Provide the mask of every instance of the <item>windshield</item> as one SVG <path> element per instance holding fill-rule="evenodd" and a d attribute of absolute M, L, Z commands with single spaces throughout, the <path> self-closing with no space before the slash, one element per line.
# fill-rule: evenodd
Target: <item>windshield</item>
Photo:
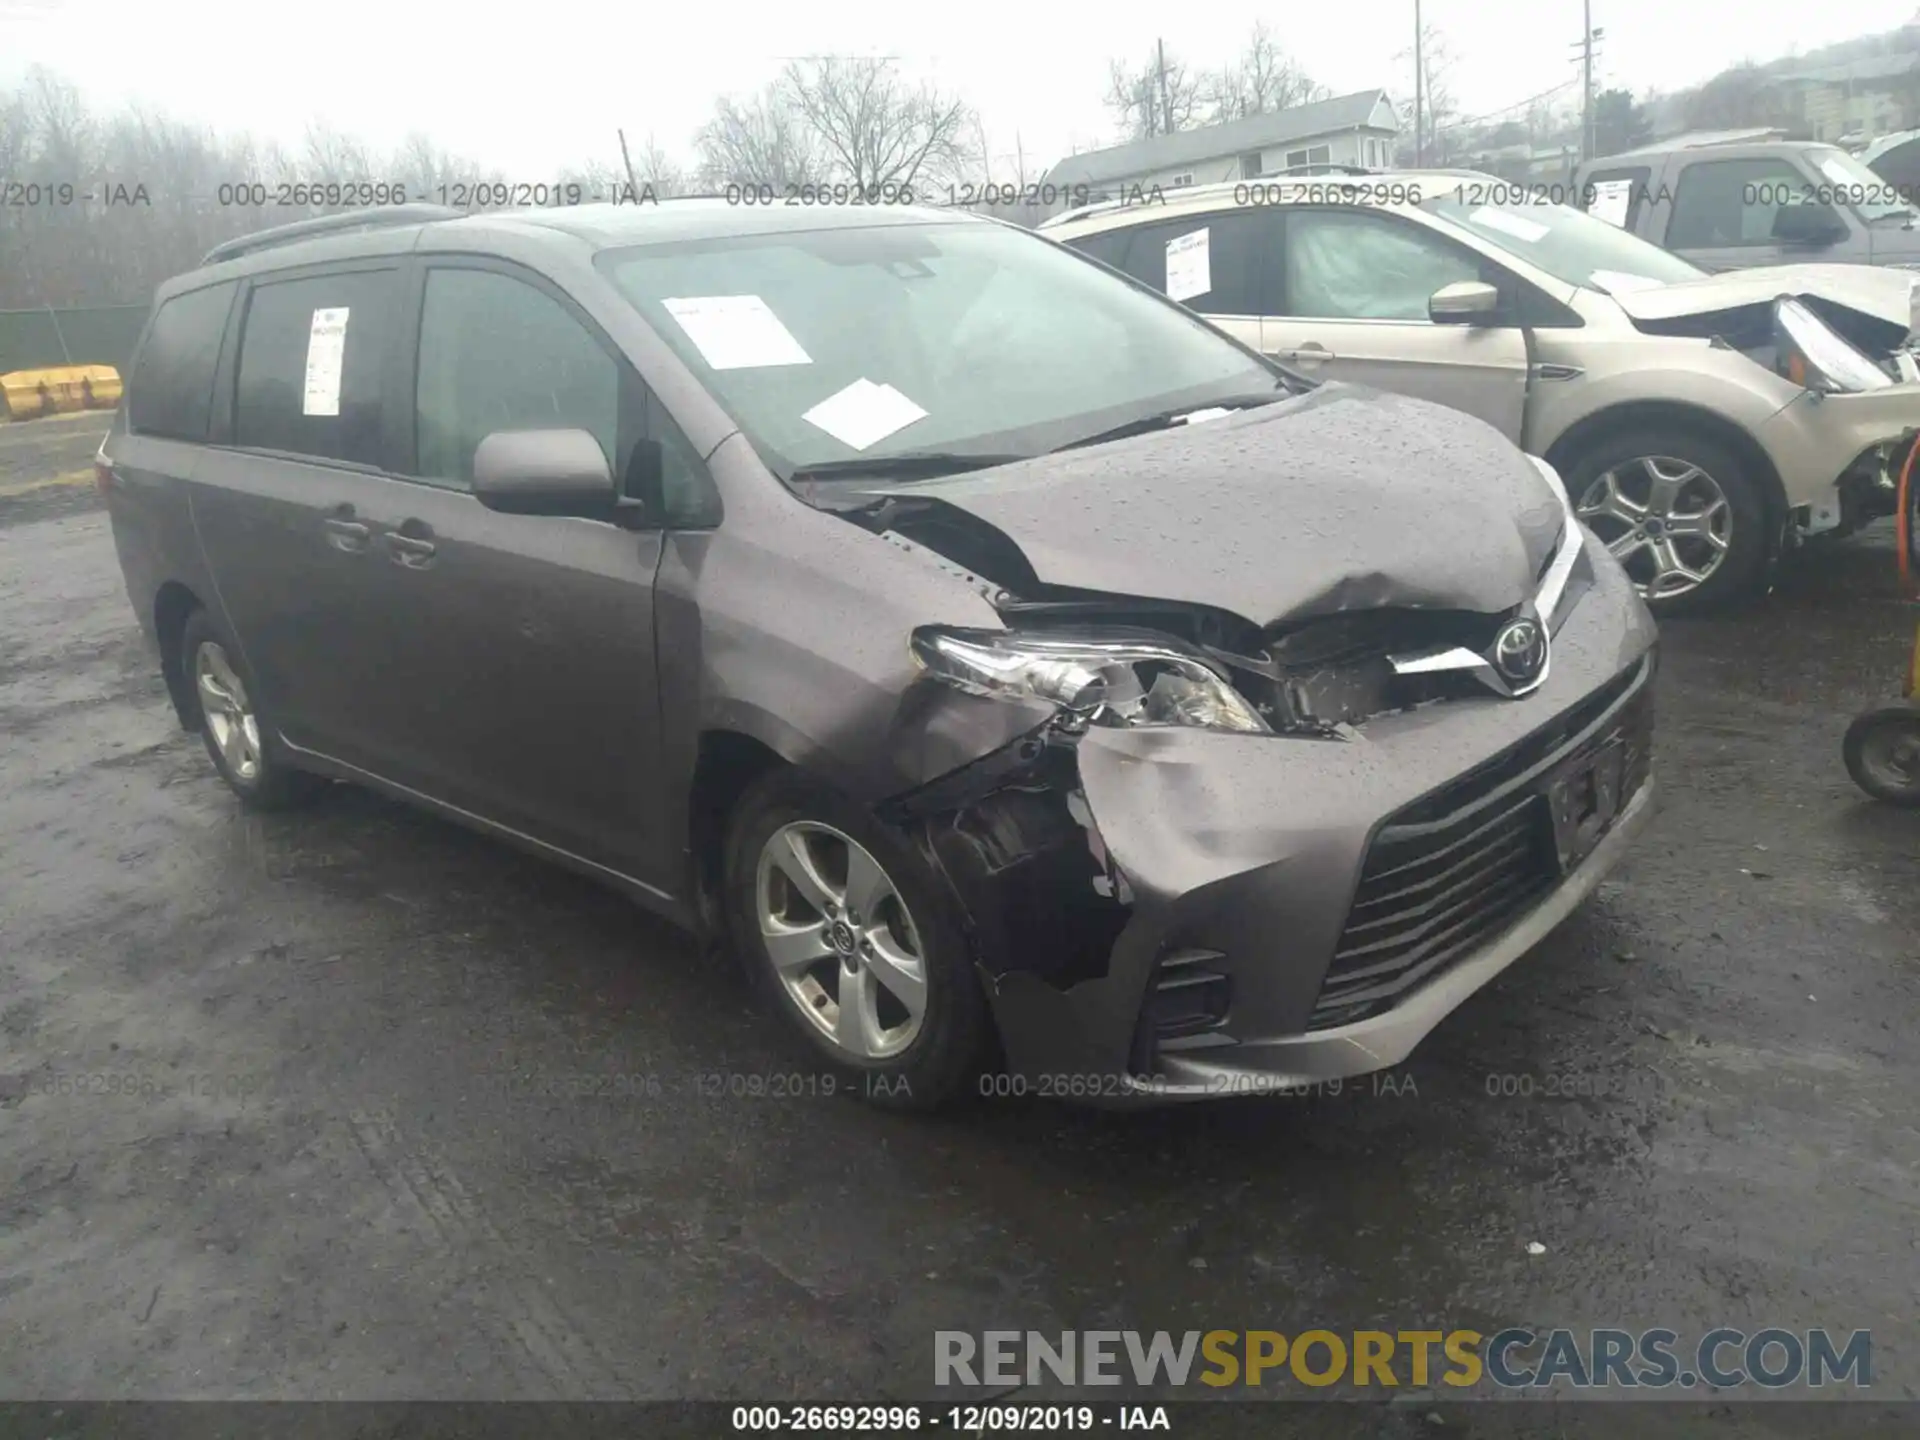
<path fill-rule="evenodd" d="M 1891 217 L 1913 218 L 1915 210 L 1901 199 L 1899 189 L 1852 156 L 1836 148 L 1811 151 L 1809 156 L 1827 184 L 1809 187 L 1808 199 L 1849 205 L 1868 223 Z"/>
<path fill-rule="evenodd" d="M 998 456 L 1036 454 L 1149 414 L 1258 391 L 1273 394 L 1283 382 L 1278 372 L 1183 311 L 1044 240 L 996 223 L 960 222 L 843 227 L 667 243 L 608 252 L 597 263 L 709 388 L 773 469 L 784 473 L 851 460 L 946 451 Z"/>
<path fill-rule="evenodd" d="M 1552 203 L 1528 204 L 1469 205 L 1454 192 L 1437 195 L 1425 202 L 1426 209 L 1569 284 L 1616 294 L 1701 278 L 1706 272 L 1686 261 L 1607 222 L 1568 207 Z"/>

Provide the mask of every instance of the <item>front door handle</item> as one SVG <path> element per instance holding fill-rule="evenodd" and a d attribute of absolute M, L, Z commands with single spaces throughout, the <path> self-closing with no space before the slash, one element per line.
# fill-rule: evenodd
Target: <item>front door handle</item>
<path fill-rule="evenodd" d="M 407 568 L 423 568 L 430 564 L 436 552 L 436 546 L 430 537 L 431 531 L 421 522 L 409 520 L 399 530 L 388 532 L 384 538 L 392 559 Z"/>
<path fill-rule="evenodd" d="M 354 512 L 351 506 L 344 505 L 337 508 L 334 513 L 322 522 L 329 546 L 346 553 L 359 553 L 365 551 L 370 540 L 371 532 L 369 526 L 352 518 Z"/>
<path fill-rule="evenodd" d="M 1337 358 L 1333 352 L 1317 342 L 1309 342 L 1299 348 L 1282 350 L 1271 352 L 1274 358 L 1298 362 L 1314 363 L 1327 361 Z"/>

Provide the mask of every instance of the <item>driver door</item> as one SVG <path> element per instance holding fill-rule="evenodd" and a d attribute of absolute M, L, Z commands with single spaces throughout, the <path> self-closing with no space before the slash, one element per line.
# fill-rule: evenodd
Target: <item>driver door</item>
<path fill-rule="evenodd" d="M 1516 444 L 1521 442 L 1528 384 L 1528 357 L 1524 331 L 1511 322 L 1482 325 L 1437 324 L 1428 318 L 1428 301 L 1436 290 L 1459 281 L 1501 282 L 1497 268 L 1471 251 L 1406 220 L 1385 213 L 1331 208 L 1288 209 L 1265 249 L 1267 312 L 1260 326 L 1262 351 L 1315 378 L 1342 380 L 1426 399 L 1468 412 L 1492 424 Z"/>

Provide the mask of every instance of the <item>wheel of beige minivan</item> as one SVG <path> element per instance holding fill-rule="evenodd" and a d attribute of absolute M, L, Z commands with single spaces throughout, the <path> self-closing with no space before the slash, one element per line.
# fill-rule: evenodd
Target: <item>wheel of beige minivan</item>
<path fill-rule="evenodd" d="M 724 883 L 728 926 L 737 949 L 762 996 L 857 1093 L 883 1106 L 919 1110 L 935 1108 L 955 1096 L 979 1071 L 988 1024 L 986 1004 L 968 948 L 938 879 L 905 840 L 844 796 L 798 770 L 771 771 L 747 789 L 731 815 L 726 843 Z"/>
<path fill-rule="evenodd" d="M 1578 454 L 1565 472 L 1565 486 L 1579 516 L 1617 557 L 1651 609 L 1658 615 L 1692 613 L 1743 597 L 1759 585 L 1768 561 L 1767 508 L 1757 479 L 1736 453 L 1712 437 L 1679 426 L 1653 426 L 1611 434 Z"/>
<path fill-rule="evenodd" d="M 189 615 L 182 632 L 180 647 L 181 670 L 192 692 L 202 738 L 216 771 L 247 807 L 259 810 L 285 809 L 308 800 L 326 784 L 321 778 L 293 768 L 278 755 L 269 729 L 262 723 L 236 647 L 218 628 L 204 609 Z"/>

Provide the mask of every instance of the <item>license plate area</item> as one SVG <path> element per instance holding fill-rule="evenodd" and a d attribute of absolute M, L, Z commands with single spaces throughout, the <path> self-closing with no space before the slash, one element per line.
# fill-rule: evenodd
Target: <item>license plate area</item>
<path fill-rule="evenodd" d="M 1591 853 L 1610 828 L 1619 811 L 1625 759 L 1624 746 L 1616 738 L 1565 766 L 1550 779 L 1545 796 L 1551 819 L 1557 865 L 1562 876 L 1577 868 Z"/>

